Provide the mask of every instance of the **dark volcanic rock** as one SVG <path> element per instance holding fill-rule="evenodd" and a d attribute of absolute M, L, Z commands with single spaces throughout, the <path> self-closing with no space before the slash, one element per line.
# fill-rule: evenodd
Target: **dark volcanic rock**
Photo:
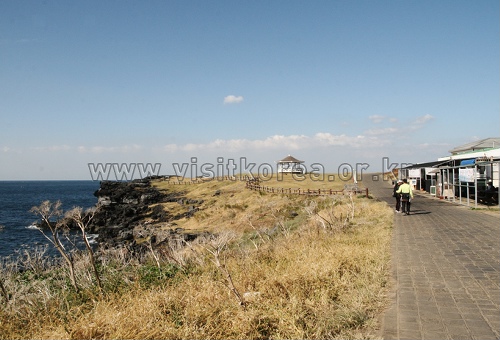
<path fill-rule="evenodd" d="M 174 220 L 186 217 L 192 217 L 204 200 L 187 199 L 180 193 L 163 193 L 151 186 L 149 179 L 129 182 L 117 182 L 105 181 L 101 182 L 100 189 L 93 194 L 98 198 L 97 210 L 89 227 L 89 232 L 99 234 L 98 241 L 102 244 L 110 246 L 117 246 L 126 244 L 135 245 L 135 236 L 148 235 L 156 240 L 154 223 L 170 223 L 175 226 Z M 166 211 L 160 203 L 177 202 L 187 208 L 183 213 L 173 215 Z M 181 235 L 182 231 L 174 231 L 176 238 L 180 237 L 189 241 L 197 236 L 189 234 Z"/>

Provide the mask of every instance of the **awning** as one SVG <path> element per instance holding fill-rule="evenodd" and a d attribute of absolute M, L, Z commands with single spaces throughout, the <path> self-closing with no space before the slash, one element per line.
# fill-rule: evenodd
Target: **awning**
<path fill-rule="evenodd" d="M 446 161 L 435 161 L 423 163 L 412 164 L 408 166 L 403 168 L 404 169 L 414 169 L 423 168 L 436 167 L 444 164 L 449 162 L 449 160 L 444 160 Z"/>
<path fill-rule="evenodd" d="M 460 163 L 461 167 L 463 165 L 474 165 L 475 163 L 475 159 L 464 159 L 466 160 L 462 160 Z"/>

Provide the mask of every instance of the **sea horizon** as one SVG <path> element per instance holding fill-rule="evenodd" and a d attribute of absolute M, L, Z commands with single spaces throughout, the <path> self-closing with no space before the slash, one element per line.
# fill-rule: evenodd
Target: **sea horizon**
<path fill-rule="evenodd" d="M 18 255 L 28 249 L 33 249 L 38 246 L 48 244 L 48 240 L 37 230 L 31 226 L 39 221 L 39 217 L 30 212 L 31 207 L 40 205 L 44 200 L 61 201 L 63 210 L 67 210 L 78 205 L 85 209 L 95 206 L 97 202 L 94 192 L 100 188 L 100 181 L 84 180 L 0 180 L 0 224 L 4 227 L 0 231 L 0 258 Z"/>

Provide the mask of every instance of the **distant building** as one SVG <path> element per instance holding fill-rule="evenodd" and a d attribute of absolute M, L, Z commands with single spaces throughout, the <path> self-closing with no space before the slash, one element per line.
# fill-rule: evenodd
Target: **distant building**
<path fill-rule="evenodd" d="M 456 147 L 449 151 L 451 154 L 451 156 L 440 158 L 440 159 L 460 159 L 474 157 L 496 157 L 500 156 L 498 152 L 500 149 L 500 137 L 493 138 L 488 138 L 472 142 Z"/>
<path fill-rule="evenodd" d="M 469 206 L 473 201 L 476 206 L 479 200 L 482 200 L 488 182 L 491 182 L 497 189 L 500 185 L 500 137 L 488 138 L 469 143 L 456 147 L 449 151 L 451 155 L 440 158 L 436 161 L 417 164 L 413 164 L 401 170 L 400 176 L 408 178 L 416 189 L 427 191 L 434 195 L 454 201 L 463 202 Z M 494 201 L 498 202 L 498 198 Z"/>
<path fill-rule="evenodd" d="M 461 201 L 465 197 L 468 202 L 470 197 L 477 202 L 478 194 L 483 191 L 486 187 L 487 182 L 491 181 L 496 188 L 500 183 L 499 173 L 500 155 L 500 137 L 494 138 L 488 138 L 469 143 L 456 147 L 449 151 L 452 155 L 445 157 L 439 158 L 439 160 L 448 162 L 446 166 L 440 166 L 437 182 L 439 190 L 443 196 L 452 196 L 459 197 Z"/>
<path fill-rule="evenodd" d="M 305 173 L 305 168 L 301 164 L 305 162 L 295 158 L 290 155 L 288 155 L 288 156 L 281 160 L 277 162 L 278 166 L 278 173 L 294 173 L 301 174 Z"/>

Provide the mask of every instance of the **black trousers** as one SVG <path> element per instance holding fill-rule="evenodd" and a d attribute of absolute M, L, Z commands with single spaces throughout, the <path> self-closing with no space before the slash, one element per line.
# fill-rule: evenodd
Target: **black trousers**
<path fill-rule="evenodd" d="M 410 213 L 410 209 L 411 203 L 408 199 L 408 201 L 404 200 L 401 200 L 402 208 L 402 212 Z"/>
<path fill-rule="evenodd" d="M 400 211 L 401 205 L 401 196 L 398 194 L 396 194 L 396 203 L 395 210 Z"/>

